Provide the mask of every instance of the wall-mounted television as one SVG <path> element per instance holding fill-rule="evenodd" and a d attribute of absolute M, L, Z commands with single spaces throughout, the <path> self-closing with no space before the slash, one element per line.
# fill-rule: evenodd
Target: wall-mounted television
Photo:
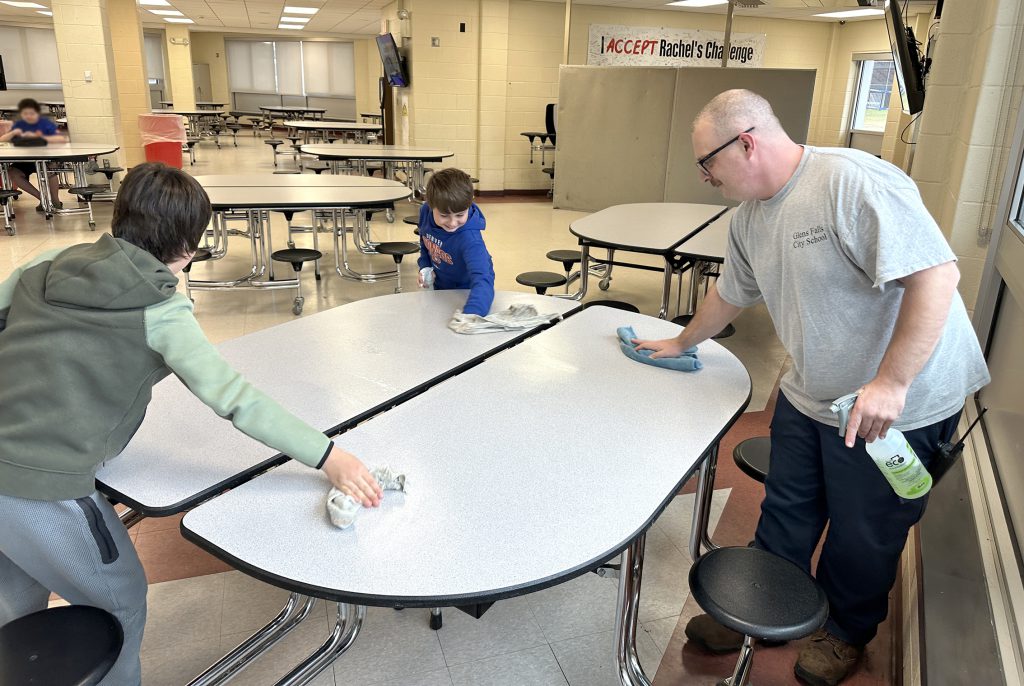
<path fill-rule="evenodd" d="M 907 27 L 904 23 L 898 0 L 885 0 L 885 19 L 894 62 L 896 66 L 896 75 L 904 113 L 909 114 L 919 113 L 923 108 L 925 93 L 924 78 L 925 74 L 917 41 L 911 28 Z"/>
<path fill-rule="evenodd" d="M 405 61 L 400 54 L 394 38 L 391 33 L 376 36 L 376 41 L 383 65 L 385 77 L 391 86 L 400 87 L 407 87 L 410 83 Z"/>

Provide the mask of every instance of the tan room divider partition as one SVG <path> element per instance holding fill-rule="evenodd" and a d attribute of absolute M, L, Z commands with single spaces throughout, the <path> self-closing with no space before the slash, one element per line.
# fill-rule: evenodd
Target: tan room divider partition
<path fill-rule="evenodd" d="M 816 71 L 791 69 L 619 67 L 563 66 L 560 70 L 556 169 L 554 204 L 555 208 L 593 212 L 617 204 L 645 202 L 683 202 L 723 204 L 722 196 L 708 184 L 703 183 L 696 170 L 690 138 L 692 121 L 701 108 L 718 93 L 733 88 L 748 88 L 768 99 L 789 135 L 797 142 L 806 142 Z"/>

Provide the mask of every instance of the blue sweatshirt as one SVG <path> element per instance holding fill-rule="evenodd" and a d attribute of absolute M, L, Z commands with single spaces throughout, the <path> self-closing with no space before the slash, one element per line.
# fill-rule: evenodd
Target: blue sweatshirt
<path fill-rule="evenodd" d="M 426 203 L 421 206 L 419 218 L 419 227 L 421 242 L 418 268 L 433 267 L 435 275 L 434 289 L 438 290 L 459 289 L 469 289 L 470 293 L 463 308 L 463 313 L 488 316 L 494 297 L 494 282 L 495 276 L 491 257 L 486 248 L 481 233 L 485 228 L 485 217 L 474 202 L 470 208 L 466 223 L 454 232 L 447 231 L 436 224 L 430 207 Z"/>

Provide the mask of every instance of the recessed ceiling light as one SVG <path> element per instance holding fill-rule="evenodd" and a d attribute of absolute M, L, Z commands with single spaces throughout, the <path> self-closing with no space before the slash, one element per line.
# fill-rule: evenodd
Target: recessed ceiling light
<path fill-rule="evenodd" d="M 187 24 L 191 24 L 195 23 L 192 19 L 188 18 L 174 17 L 168 17 L 163 20 L 170 23 Z"/>
<path fill-rule="evenodd" d="M 9 0 L 0 0 L 5 4 L 13 7 L 20 8 L 43 9 L 47 9 L 44 5 L 32 2 L 24 2 Z"/>
<path fill-rule="evenodd" d="M 53 15 L 52 11 L 37 10 L 37 13 L 47 16 L 51 16 Z"/>
<path fill-rule="evenodd" d="M 683 7 L 703 7 L 728 4 L 728 0 L 678 0 L 674 2 L 667 3 L 668 6 Z"/>
<path fill-rule="evenodd" d="M 183 13 L 177 10 L 147 10 L 152 14 L 160 16 L 184 16 Z"/>
<path fill-rule="evenodd" d="M 295 7 L 293 6 L 284 6 L 284 14 L 295 14 L 312 15 L 318 13 L 318 8 Z"/>
<path fill-rule="evenodd" d="M 843 18 L 850 18 L 883 15 L 885 10 L 874 8 L 857 9 L 817 14 L 813 15 L 817 17 L 842 19 Z"/>
<path fill-rule="evenodd" d="M 311 18 L 305 17 L 290 17 L 282 16 L 280 20 L 281 23 L 299 23 L 304 24 L 309 22 Z"/>
<path fill-rule="evenodd" d="M 300 30 L 304 28 L 304 25 L 290 24 L 279 24 L 278 29 Z"/>
<path fill-rule="evenodd" d="M 165 0 L 138 0 L 138 5 L 149 6 L 170 6 L 170 3 Z"/>

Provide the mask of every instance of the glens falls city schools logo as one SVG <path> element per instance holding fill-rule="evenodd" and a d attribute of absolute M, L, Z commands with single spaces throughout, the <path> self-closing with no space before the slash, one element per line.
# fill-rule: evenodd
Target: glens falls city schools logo
<path fill-rule="evenodd" d="M 444 263 L 449 265 L 453 265 L 452 257 L 442 249 L 442 245 L 440 240 L 430 235 L 424 235 L 423 242 L 434 264 Z"/>

